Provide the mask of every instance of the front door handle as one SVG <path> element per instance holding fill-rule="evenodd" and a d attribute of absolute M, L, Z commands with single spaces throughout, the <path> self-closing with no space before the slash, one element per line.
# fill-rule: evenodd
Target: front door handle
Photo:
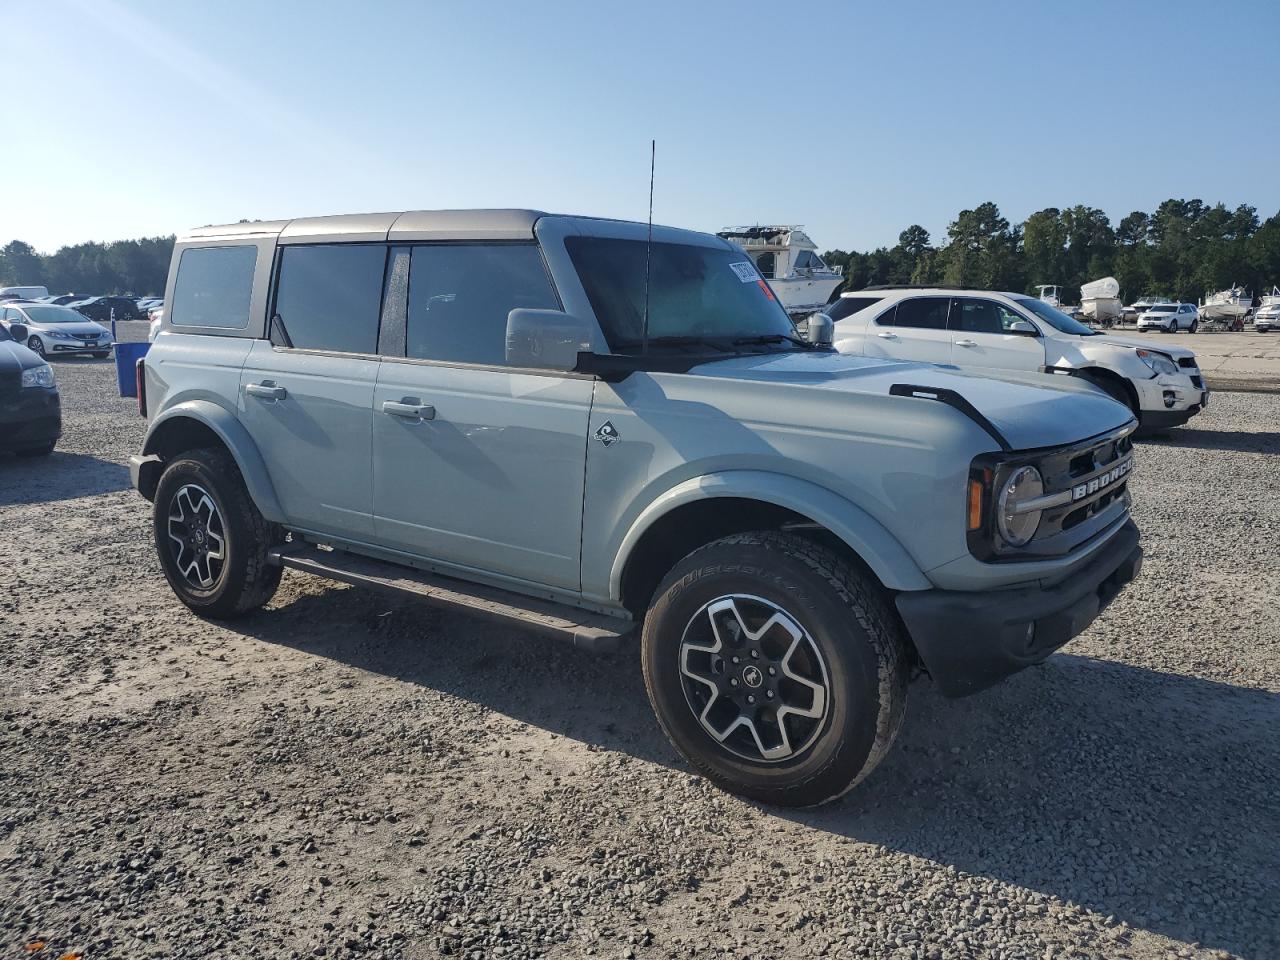
<path fill-rule="evenodd" d="M 264 399 L 275 401 L 284 399 L 287 395 L 287 390 L 283 387 L 277 385 L 272 381 L 267 380 L 260 383 L 253 383 L 247 384 L 245 389 L 247 394 Z"/>
<path fill-rule="evenodd" d="M 381 406 L 382 412 L 389 415 L 412 420 L 435 420 L 435 406 L 419 403 L 415 398 L 405 398 L 401 401 L 384 401 Z"/>
<path fill-rule="evenodd" d="M 898 337 L 895 333 L 888 331 L 882 331 L 877 333 L 877 336 L 883 339 L 892 340 L 898 339 Z"/>
<path fill-rule="evenodd" d="M 961 339 L 954 342 L 956 346 L 966 347 L 970 348 L 978 345 L 976 341 L 969 339 Z"/>

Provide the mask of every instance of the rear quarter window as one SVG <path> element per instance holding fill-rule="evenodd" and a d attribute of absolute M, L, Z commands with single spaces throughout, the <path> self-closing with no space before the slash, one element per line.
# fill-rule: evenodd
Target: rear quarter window
<path fill-rule="evenodd" d="M 247 327 L 257 254 L 256 245 L 227 245 L 214 247 L 190 248 L 183 251 L 179 264 L 173 298 L 168 318 L 171 325 L 210 327 L 237 329 Z"/>

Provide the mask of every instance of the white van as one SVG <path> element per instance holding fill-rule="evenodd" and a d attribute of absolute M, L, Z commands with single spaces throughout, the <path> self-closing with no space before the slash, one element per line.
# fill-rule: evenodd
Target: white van
<path fill-rule="evenodd" d="M 0 287 L 0 300 L 22 299 L 27 300 L 34 300 L 51 296 L 46 286 L 16 286 Z"/>

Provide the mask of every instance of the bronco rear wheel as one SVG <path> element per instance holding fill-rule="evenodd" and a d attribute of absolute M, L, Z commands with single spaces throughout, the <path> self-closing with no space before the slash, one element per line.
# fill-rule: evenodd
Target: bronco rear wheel
<path fill-rule="evenodd" d="M 646 686 L 659 721 L 674 746 L 702 773 L 726 790 L 766 802 L 795 806 L 815 805 L 839 796 L 865 778 L 889 749 L 904 715 L 909 662 L 902 629 L 881 588 L 831 551 L 794 534 L 760 532 L 730 536 L 695 551 L 678 564 L 659 587 L 643 628 L 642 653 Z"/>
<path fill-rule="evenodd" d="M 219 619 L 233 618 L 262 606 L 274 595 L 281 577 L 281 567 L 268 563 L 267 552 L 284 538 L 280 528 L 264 519 L 250 497 L 234 460 L 221 449 L 201 449 L 182 453 L 167 465 L 159 481 L 154 499 L 153 526 L 156 548 L 165 576 L 178 598 L 198 615 Z"/>

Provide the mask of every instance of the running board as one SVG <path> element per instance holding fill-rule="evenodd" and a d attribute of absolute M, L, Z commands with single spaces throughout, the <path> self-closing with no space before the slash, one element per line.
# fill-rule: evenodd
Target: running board
<path fill-rule="evenodd" d="M 634 621 L 586 611 L 548 600 L 537 599 L 498 588 L 476 584 L 338 550 L 323 550 L 307 544 L 291 545 L 274 548 L 269 555 L 270 562 L 325 578 L 424 601 L 493 620 L 511 626 L 571 640 L 575 646 L 594 651 L 614 650 L 623 638 L 638 626 Z"/>

